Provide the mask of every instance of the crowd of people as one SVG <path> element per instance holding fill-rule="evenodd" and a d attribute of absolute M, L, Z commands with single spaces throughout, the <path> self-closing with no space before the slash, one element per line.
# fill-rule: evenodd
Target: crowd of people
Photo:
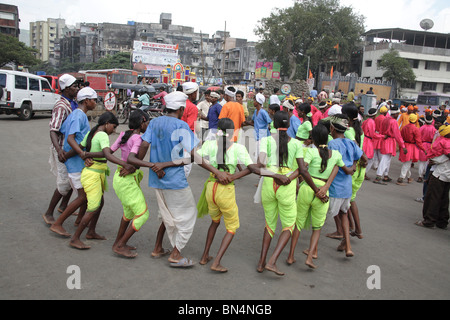
<path fill-rule="evenodd" d="M 390 163 L 400 146 L 400 161 L 404 164 L 397 185 L 411 180 L 411 164 L 420 161 L 424 192 L 423 220 L 415 223 L 420 226 L 446 228 L 448 223 L 449 163 L 449 149 L 450 127 L 441 113 L 425 114 L 422 127 L 413 107 L 408 109 L 409 116 L 402 119 L 402 130 L 399 126 L 399 108 L 388 104 L 369 110 L 365 121 L 364 113 L 351 101 L 341 106 L 340 99 L 322 100 L 316 108 L 314 98 L 282 101 L 270 97 L 268 108 L 264 94 L 258 93 L 253 97 L 254 112 L 251 118 L 241 102 L 245 94 L 231 86 L 221 91 L 206 91 L 204 102 L 197 104 L 199 86 L 191 81 L 184 84 L 181 89 L 164 96 L 166 114 L 151 121 L 144 111 L 137 109 L 130 115 L 129 130 L 122 132 L 111 146 L 108 137 L 119 127 L 114 113 L 106 112 L 100 116 L 96 125 L 91 129 L 86 113 L 96 107 L 97 93 L 88 87 L 79 90 L 79 83 L 69 74 L 59 78 L 62 96 L 55 106 L 50 124 L 51 151 L 50 162 L 57 181 L 47 212 L 42 216 L 51 231 L 70 239 L 70 247 L 82 250 L 91 248 L 80 239 L 85 229 L 87 239 L 106 239 L 95 231 L 104 202 L 104 194 L 108 189 L 109 162 L 117 165 L 112 186 L 124 209 L 112 250 L 119 256 L 133 258 L 137 257 L 136 248 L 128 244 L 132 236 L 142 228 L 151 214 L 158 214 L 161 220 L 152 256 L 156 258 L 166 256 L 172 268 L 189 268 L 195 264 L 193 260 L 183 256 L 182 252 L 191 237 L 197 218 L 209 215 L 212 223 L 207 231 L 204 251 L 199 261 L 202 266 L 211 263 L 210 269 L 220 273 L 229 271 L 221 262 L 239 227 L 239 209 L 236 200 L 235 180 L 254 174 L 260 177 L 254 197 L 254 203 L 261 203 L 265 214 L 265 223 L 260 260 L 257 265 L 258 273 L 267 270 L 284 276 L 277 266 L 277 258 L 289 243 L 288 265 L 295 262 L 295 250 L 301 232 L 312 228 L 309 248 L 303 251 L 306 256 L 305 264 L 312 269 L 318 268 L 314 261 L 318 256 L 318 243 L 327 215 L 334 217 L 336 231 L 326 237 L 342 240 L 337 248 L 348 257 L 354 257 L 350 238 L 363 238 L 356 197 L 371 167 L 378 169 L 374 183 L 385 184 L 392 180 L 389 176 Z M 188 179 L 193 162 L 210 173 L 199 200 L 195 201 Z M 149 206 L 141 187 L 143 172 L 141 168 L 149 168 L 148 186 L 156 191 L 157 206 Z M 223 216 L 226 232 L 215 257 L 210 255 L 210 249 Z M 252 126 L 255 144 L 248 149 L 243 142 L 243 126 Z M 74 235 L 65 231 L 64 222 L 78 210 Z M 268 257 L 268 253 L 280 219 L 282 230 L 272 255 Z M 163 239 L 166 235 L 173 248 L 163 249 Z M 54 217 L 55 208 L 62 213 L 58 218 Z M 73 192 L 77 192 L 76 199 L 69 201 Z M 143 159 L 150 153 L 149 162 Z M 120 157 L 114 154 L 120 149 Z"/>

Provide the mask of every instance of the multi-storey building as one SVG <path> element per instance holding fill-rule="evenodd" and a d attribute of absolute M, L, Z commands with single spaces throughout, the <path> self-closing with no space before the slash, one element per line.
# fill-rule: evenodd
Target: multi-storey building
<path fill-rule="evenodd" d="M 59 19 L 48 18 L 47 21 L 42 21 L 30 22 L 30 46 L 38 51 L 37 58 L 43 61 L 48 62 L 55 65 L 58 60 L 59 62 L 60 51 L 59 44 L 59 40 L 64 34 L 65 23 L 65 19 Z"/>
<path fill-rule="evenodd" d="M 416 99 L 420 92 L 431 91 L 438 93 L 450 93 L 450 34 L 446 34 L 427 31 L 418 31 L 395 28 L 393 29 L 381 29 L 371 30 L 363 34 L 366 39 L 366 44 L 364 50 L 362 65 L 362 77 L 369 79 L 377 79 L 382 80 L 384 71 L 379 68 L 378 64 L 383 54 L 389 52 L 390 48 L 398 51 L 400 56 L 408 60 L 416 76 L 416 81 L 401 89 L 401 95 L 406 98 Z"/>
<path fill-rule="evenodd" d="M 4 4 L 0 4 L 0 33 L 5 34 L 19 38 L 20 31 L 19 26 L 20 19 L 19 18 L 19 12 L 17 6 Z"/>

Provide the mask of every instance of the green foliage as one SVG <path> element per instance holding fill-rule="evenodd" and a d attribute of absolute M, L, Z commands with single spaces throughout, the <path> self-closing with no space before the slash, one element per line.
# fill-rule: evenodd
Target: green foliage
<path fill-rule="evenodd" d="M 400 85 L 400 87 L 415 82 L 416 77 L 408 61 L 405 59 L 399 56 L 399 52 L 392 48 L 388 53 L 383 54 L 380 61 L 378 65 L 381 69 L 385 70 L 383 77 L 390 81 L 395 81 L 397 85 Z"/>
<path fill-rule="evenodd" d="M 30 66 L 34 65 L 39 63 L 39 60 L 34 56 L 37 52 L 36 50 L 26 46 L 26 45 L 18 40 L 18 38 L 3 34 L 0 34 L 0 67 L 2 67 L 9 63 L 16 63 L 17 65 Z"/>
<path fill-rule="evenodd" d="M 279 61 L 282 65 L 282 75 L 290 75 L 290 79 L 299 78 L 303 79 L 306 74 L 307 56 L 311 57 L 310 66 L 313 70 L 326 61 L 332 59 L 336 59 L 338 52 L 334 47 L 339 43 L 339 57 L 350 58 L 351 52 L 355 46 L 364 30 L 364 17 L 355 13 L 352 7 L 341 6 L 339 0 L 304 0 L 296 2 L 292 7 L 284 9 L 277 9 L 268 17 L 261 20 L 254 33 L 260 37 L 260 42 L 257 46 L 258 52 L 266 59 L 270 61 Z M 301 68 L 296 67 L 301 64 Z"/>

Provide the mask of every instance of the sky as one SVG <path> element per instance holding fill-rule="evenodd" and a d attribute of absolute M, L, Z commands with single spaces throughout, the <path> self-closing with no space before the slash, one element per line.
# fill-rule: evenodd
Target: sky
<path fill-rule="evenodd" d="M 248 39 L 250 41 L 257 41 L 258 37 L 254 34 L 254 30 L 261 18 L 268 17 L 275 8 L 286 8 L 293 5 L 294 0 L 263 1 L 259 0 L 229 0 L 225 1 L 197 0 L 188 1 L 184 0 L 147 1 L 139 0 L 69 0 L 0 0 L 3 3 L 19 6 L 20 28 L 28 30 L 30 22 L 46 20 L 48 18 L 62 18 L 66 20 L 66 24 L 71 25 L 82 22 L 91 23 L 101 23 L 105 22 L 125 24 L 129 21 L 159 23 L 160 13 L 172 13 L 172 24 L 194 27 L 194 32 L 203 32 L 211 36 L 217 31 L 225 29 L 231 33 L 231 37 Z M 434 20 L 435 25 L 431 32 L 450 33 L 450 1 L 446 0 L 378 0 L 374 1 L 360 0 L 340 0 L 341 5 L 353 7 L 355 11 L 365 17 L 365 30 L 387 28 L 402 28 L 416 30 L 421 30 L 419 24 L 421 20 L 426 18 Z"/>

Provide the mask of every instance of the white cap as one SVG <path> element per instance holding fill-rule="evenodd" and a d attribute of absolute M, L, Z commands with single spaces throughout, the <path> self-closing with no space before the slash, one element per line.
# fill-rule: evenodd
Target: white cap
<path fill-rule="evenodd" d="M 77 79 L 71 75 L 67 74 L 63 74 L 59 79 L 59 83 L 61 90 L 63 90 L 68 87 L 69 87 L 77 81 Z"/>
<path fill-rule="evenodd" d="M 184 93 L 189 95 L 189 94 L 193 93 L 197 91 L 199 87 L 197 83 L 193 82 L 186 82 L 182 84 L 183 90 Z"/>
<path fill-rule="evenodd" d="M 265 103 L 265 96 L 263 94 L 259 93 L 258 93 L 255 98 L 258 103 L 262 105 Z"/>
<path fill-rule="evenodd" d="M 342 112 L 342 107 L 339 105 L 334 105 L 329 109 L 328 114 L 330 116 L 332 116 L 337 114 L 341 114 Z"/>
<path fill-rule="evenodd" d="M 98 95 L 97 95 L 96 91 L 89 87 L 85 87 L 78 92 L 77 97 L 77 101 L 80 102 L 86 99 L 97 99 Z"/>
<path fill-rule="evenodd" d="M 295 104 L 299 104 L 298 103 L 300 104 L 303 103 L 303 100 L 301 99 L 297 99 L 295 102 Z"/>
<path fill-rule="evenodd" d="M 186 107 L 186 102 L 188 98 L 188 96 L 184 93 L 179 91 L 175 91 L 165 96 L 164 99 L 166 104 L 166 108 L 173 110 L 178 110 L 182 107 Z"/>

